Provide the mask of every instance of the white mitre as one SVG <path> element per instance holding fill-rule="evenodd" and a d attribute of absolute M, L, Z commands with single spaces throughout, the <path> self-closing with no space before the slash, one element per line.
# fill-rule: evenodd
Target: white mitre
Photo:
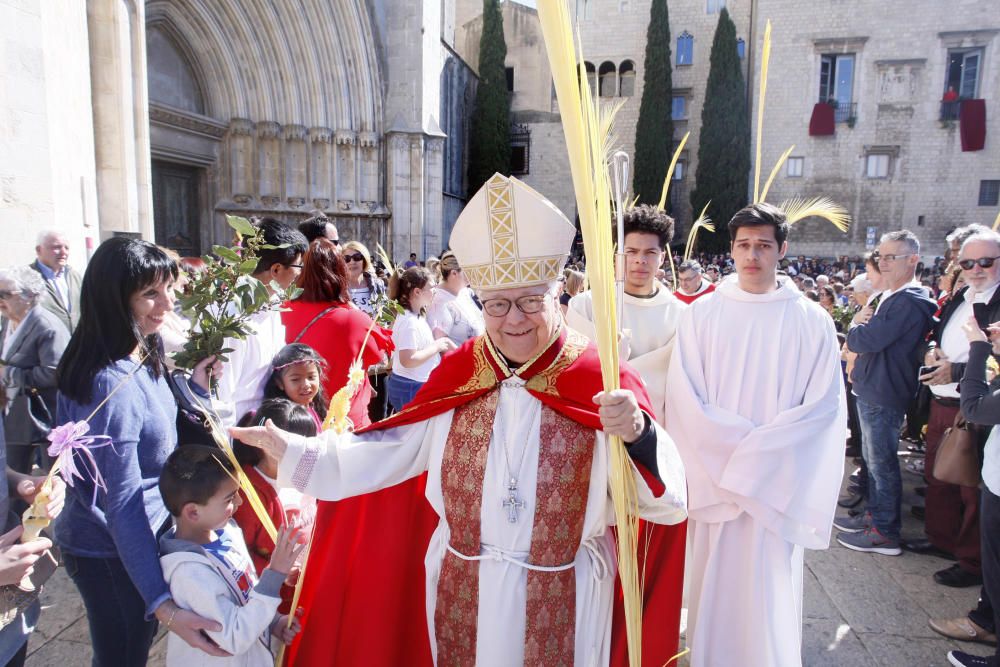
<path fill-rule="evenodd" d="M 478 290 L 508 289 L 537 285 L 556 280 L 560 277 L 576 231 L 574 225 L 546 198 L 519 180 L 498 173 L 493 175 L 471 199 L 457 219 L 450 237 L 450 245 L 473 289 Z"/>

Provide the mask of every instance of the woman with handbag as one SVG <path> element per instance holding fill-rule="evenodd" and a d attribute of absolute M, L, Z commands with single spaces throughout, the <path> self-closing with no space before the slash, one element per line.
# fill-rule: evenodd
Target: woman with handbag
<path fill-rule="evenodd" d="M 94 667 L 144 666 L 159 622 L 193 646 L 219 657 L 227 655 L 208 639 L 203 630 L 221 631 L 221 626 L 173 603 L 160 566 L 157 538 L 171 523 L 158 489 L 158 479 L 166 459 L 177 444 L 176 403 L 166 380 L 159 336 L 165 313 L 173 309 L 173 284 L 177 276 L 177 265 L 155 245 L 141 240 L 117 237 L 105 241 L 95 252 L 81 283 L 81 318 L 58 367 L 58 423 L 88 421 L 90 434 L 109 436 L 111 445 L 90 448 L 101 482 L 96 483 L 85 457 L 76 457 L 78 465 L 87 469 L 68 491 L 65 510 L 56 523 L 56 542 L 62 551 L 67 573 L 81 594 L 88 617 Z M 205 397 L 215 358 L 208 358 L 195 367 L 192 379 Z"/>
<path fill-rule="evenodd" d="M 980 520 L 983 587 L 978 612 L 985 607 L 993 609 L 994 627 L 1000 627 L 1000 572 L 1000 428 L 995 427 L 1000 423 L 1000 377 L 987 378 L 990 357 L 1000 355 L 1000 321 L 989 326 L 988 338 L 974 318 L 970 318 L 962 327 L 970 343 L 969 356 L 960 386 L 962 413 L 968 421 L 977 424 L 994 426 L 986 442 L 981 470 L 982 487 L 981 492 Z M 958 651 L 950 651 L 947 656 L 950 663 L 958 667 L 977 665 L 1000 665 L 1000 647 L 990 659 Z M 935 475 L 939 471 L 935 465 Z"/>
<path fill-rule="evenodd" d="M 52 427 L 56 406 L 56 368 L 69 340 L 69 332 L 61 320 L 38 304 L 46 291 L 44 278 L 28 266 L 0 269 L 0 313 L 3 317 L 0 356 L 0 403 L 7 403 L 4 430 L 7 446 L 7 464 L 17 472 L 30 473 L 35 462 L 35 448 L 40 449 L 40 466 L 47 471 L 50 463 L 46 450 L 46 438 Z"/>

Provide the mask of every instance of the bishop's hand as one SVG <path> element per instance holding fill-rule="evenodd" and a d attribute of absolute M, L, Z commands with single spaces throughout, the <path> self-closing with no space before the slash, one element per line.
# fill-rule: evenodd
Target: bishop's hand
<path fill-rule="evenodd" d="M 248 427 L 229 427 L 230 436 L 246 444 L 260 449 L 279 461 L 283 458 L 288 446 L 289 433 L 275 426 L 269 418 L 264 426 Z"/>
<path fill-rule="evenodd" d="M 593 402 L 601 407 L 598 410 L 603 430 L 607 436 L 618 436 L 627 444 L 637 441 L 645 430 L 645 419 L 633 392 L 629 390 L 620 389 L 609 392 L 601 392 L 594 396 Z"/>

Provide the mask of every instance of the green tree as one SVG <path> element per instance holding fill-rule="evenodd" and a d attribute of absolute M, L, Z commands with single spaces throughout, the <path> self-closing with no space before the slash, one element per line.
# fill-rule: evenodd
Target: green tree
<path fill-rule="evenodd" d="M 468 173 L 469 193 L 475 193 L 496 171 L 508 176 L 510 167 L 510 102 L 505 67 L 507 49 L 504 36 L 503 21 L 499 0 L 483 0 L 483 30 L 480 43 L 479 60 L 479 81 L 477 89 L 475 110 L 472 118 L 470 154 Z"/>
<path fill-rule="evenodd" d="M 647 31 L 643 78 L 643 90 L 636 128 L 633 191 L 639 198 L 639 202 L 654 205 L 658 203 L 673 150 L 672 89 L 671 44 L 668 9 L 666 0 L 654 0 L 651 4 L 650 20 Z"/>
<path fill-rule="evenodd" d="M 750 169 L 750 130 L 745 85 L 736 43 L 736 30 L 727 10 L 723 9 L 720 13 L 710 57 L 710 70 L 702 113 L 695 186 L 690 196 L 694 216 L 698 215 L 706 204 L 711 202 L 707 214 L 716 224 L 716 233 L 699 238 L 702 247 L 720 250 L 729 248 L 727 224 L 733 215 L 748 203 L 748 180 Z"/>

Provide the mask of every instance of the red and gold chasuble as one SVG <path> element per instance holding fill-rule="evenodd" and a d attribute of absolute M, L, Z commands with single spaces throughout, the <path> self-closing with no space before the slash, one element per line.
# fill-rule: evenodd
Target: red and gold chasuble
<path fill-rule="evenodd" d="M 512 372 L 485 335 L 446 355 L 408 407 L 365 430 L 378 430 L 422 421 L 451 410 L 455 411 L 442 462 L 441 483 L 451 536 L 450 547 L 464 556 L 479 556 L 482 488 L 500 382 L 515 374 L 526 382 L 525 389 L 542 402 L 539 465 L 529 564 L 555 569 L 573 562 L 581 541 L 595 434 L 602 427 L 593 396 L 603 389 L 597 348 L 580 335 L 564 328 L 542 354 Z M 360 498 L 396 494 L 391 506 L 402 515 L 391 537 L 400 548 L 369 550 L 377 559 L 354 557 L 350 588 L 367 587 L 367 593 L 331 598 L 324 583 L 305 582 L 316 605 L 325 607 L 322 614 L 306 609 L 303 630 L 314 616 L 317 631 L 299 633 L 288 664 L 308 666 L 350 664 L 336 658 L 356 654 L 355 644 L 363 644 L 367 665 L 396 667 L 402 654 L 410 665 L 430 665 L 430 646 L 425 640 L 382 633 L 378 642 L 364 642 L 384 614 L 407 614 L 406 627 L 418 629 L 426 606 L 423 581 L 414 586 L 414 576 L 387 586 L 386 573 L 422 571 L 431 526 L 439 520 L 423 495 L 426 476 Z M 524 664 L 528 665 L 573 665 L 576 591 L 573 568 L 554 571 L 528 571 Z M 650 554 L 659 553 L 662 562 L 649 561 L 644 596 L 644 664 L 662 665 L 677 652 L 685 524 L 652 527 Z M 439 665 L 475 665 L 478 610 L 478 561 L 468 561 L 447 552 L 438 584 L 435 629 Z M 335 564 L 338 549 L 364 547 L 364 540 L 385 538 L 385 514 L 359 519 L 354 542 L 344 535 L 323 559 Z M 633 391 L 643 411 L 653 414 L 643 383 L 633 369 L 622 364 L 621 387 Z M 619 594 L 614 615 L 611 664 L 626 664 Z M 663 485 L 653 474 L 636 464 L 654 495 L 663 493 Z M 331 647 L 328 633 L 332 620 L 338 622 L 338 647 Z M 340 583 L 345 576 L 332 567 L 323 569 Z"/>

